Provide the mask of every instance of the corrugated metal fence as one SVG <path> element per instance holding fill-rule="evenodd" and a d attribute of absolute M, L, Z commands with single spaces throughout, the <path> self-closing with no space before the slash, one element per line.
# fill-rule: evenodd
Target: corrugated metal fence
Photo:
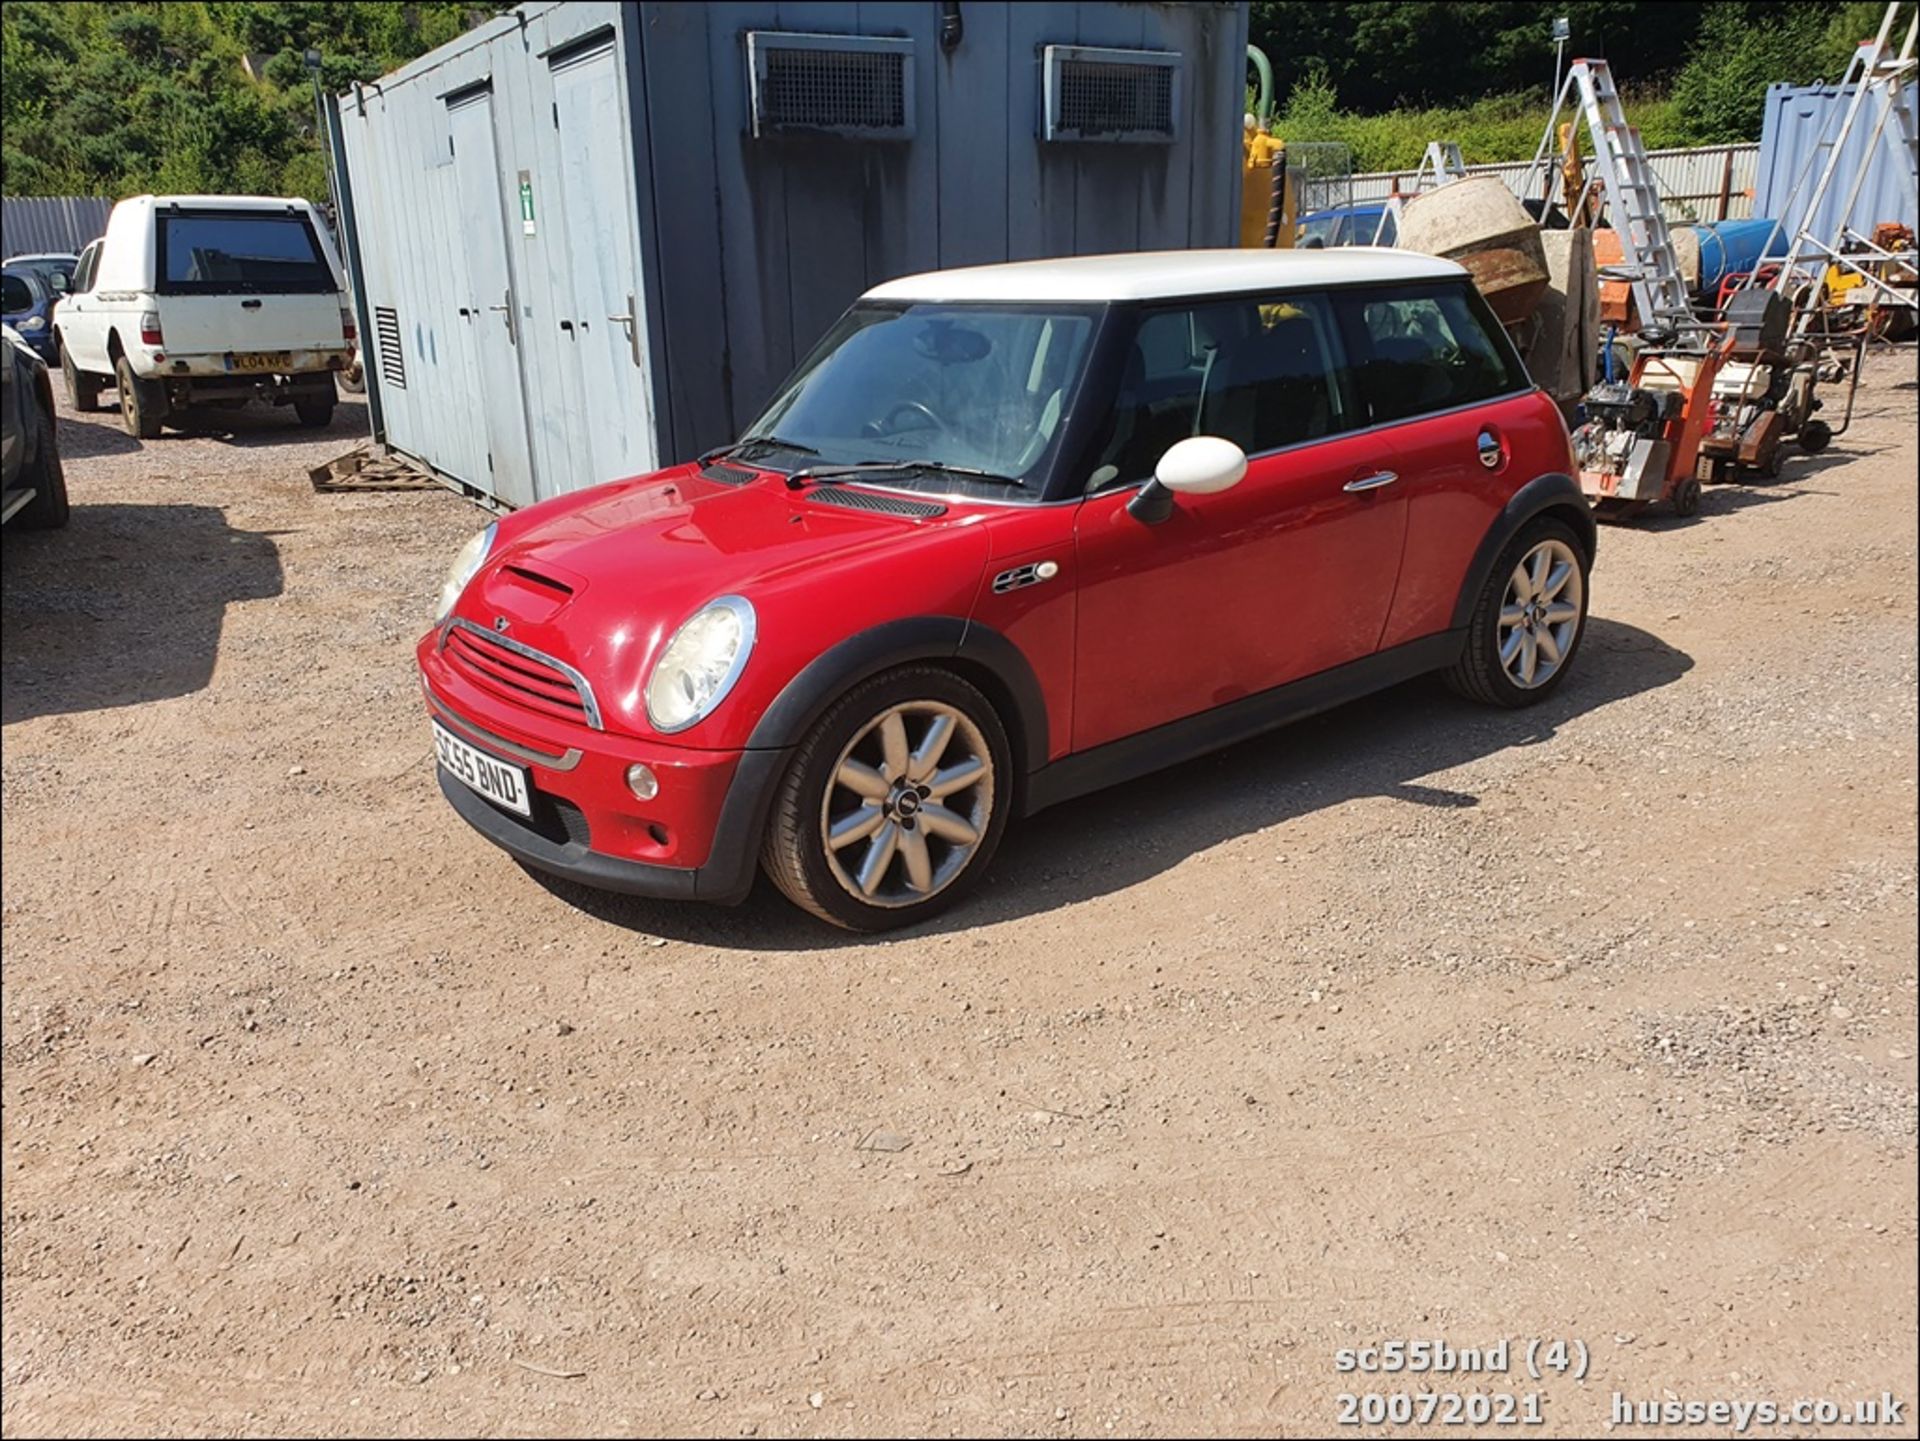
<path fill-rule="evenodd" d="M 6 197 L 0 200 L 0 250 L 7 256 L 38 253 L 76 253 L 86 244 L 103 234 L 112 202 L 106 197 Z"/>
<path fill-rule="evenodd" d="M 1819 146 L 1837 136 L 1842 111 L 1851 101 L 1854 87 L 1831 85 L 1793 86 L 1778 84 L 1769 87 L 1756 187 L 1763 214 L 1782 219 L 1782 233 L 1790 237 L 1801 223 L 1830 150 Z M 1876 223 L 1896 221 L 1914 228 L 1918 223 L 1912 156 L 1903 157 L 1890 120 L 1869 165 L 1849 222 L 1856 233 L 1870 237 Z M 1873 139 L 1879 96 L 1869 94 L 1862 107 L 1812 229 L 1815 236 L 1828 244 L 1834 239 L 1848 195 Z M 1907 87 L 1909 114 L 1920 100 L 1915 86 Z M 1797 198 L 1794 184 L 1804 175 Z M 1793 214 L 1782 214 L 1792 201 Z"/>
<path fill-rule="evenodd" d="M 1647 154 L 1660 188 L 1663 211 L 1669 220 L 1705 221 L 1752 218 L 1759 144 L 1651 151 Z M 1348 178 L 1314 182 L 1309 200 L 1317 202 L 1312 208 L 1343 204 L 1377 203 L 1397 192 L 1412 194 L 1415 170 L 1364 173 L 1351 176 L 1351 202 L 1345 196 Z M 1531 188 L 1527 183 L 1530 161 L 1467 166 L 1468 173 L 1498 175 L 1521 199 L 1538 197 L 1538 172 Z"/>

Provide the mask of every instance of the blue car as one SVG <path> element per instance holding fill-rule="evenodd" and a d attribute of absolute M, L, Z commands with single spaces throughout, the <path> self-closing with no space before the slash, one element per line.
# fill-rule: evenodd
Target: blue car
<path fill-rule="evenodd" d="M 57 363 L 56 343 L 52 326 L 52 315 L 57 296 L 51 287 L 33 271 L 9 266 L 0 271 L 0 318 L 50 366 Z"/>
<path fill-rule="evenodd" d="M 1300 219 L 1295 245 L 1301 248 L 1315 248 L 1354 245 L 1392 247 L 1397 240 L 1397 219 L 1385 204 L 1342 206 L 1314 212 Z"/>

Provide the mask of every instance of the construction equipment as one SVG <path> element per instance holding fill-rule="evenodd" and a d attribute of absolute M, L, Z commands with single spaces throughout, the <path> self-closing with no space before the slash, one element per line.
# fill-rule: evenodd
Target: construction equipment
<path fill-rule="evenodd" d="M 1700 446 L 1715 422 L 1714 386 L 1733 350 L 1732 334 L 1704 349 L 1695 339 L 1674 347 L 1649 345 L 1640 350 L 1625 381 L 1614 379 L 1611 345 L 1607 350 L 1607 378 L 1588 392 L 1584 402 L 1587 420 L 1572 432 L 1572 444 L 1583 490 L 1602 518 L 1624 519 L 1664 500 L 1681 517 L 1698 511 L 1702 493 L 1699 465 Z"/>
<path fill-rule="evenodd" d="M 1814 416 L 1824 403 L 1815 393 L 1819 369 L 1816 347 L 1791 333 L 1792 308 L 1787 299 L 1772 289 L 1747 289 L 1731 296 L 1725 310 L 1727 360 L 1713 381 L 1710 425 L 1700 445 L 1700 475 L 1714 481 L 1732 480 L 1743 467 L 1769 479 L 1779 475 L 1786 443 L 1795 440 L 1810 455 L 1824 450 L 1852 417 L 1853 386 L 1849 388 L 1845 418 L 1838 428 Z"/>
<path fill-rule="evenodd" d="M 1555 100 L 1528 176 L 1542 176 L 1542 202 L 1550 207 L 1558 190 L 1561 207 L 1569 217 L 1580 216 L 1596 186 L 1605 203 L 1608 219 L 1621 240 L 1621 264 L 1603 269 L 1603 278 L 1627 280 L 1631 290 L 1637 322 L 1643 328 L 1668 329 L 1693 325 L 1687 289 L 1661 209 L 1657 184 L 1637 128 L 1629 126 L 1607 63 L 1603 59 L 1574 59 Z M 1575 106 L 1585 121 L 1595 150 L 1585 188 L 1577 194 L 1565 193 L 1566 179 L 1579 172 L 1562 159 L 1549 156 L 1561 110 Z M 1572 151 L 1570 134 L 1561 141 L 1564 149 Z"/>

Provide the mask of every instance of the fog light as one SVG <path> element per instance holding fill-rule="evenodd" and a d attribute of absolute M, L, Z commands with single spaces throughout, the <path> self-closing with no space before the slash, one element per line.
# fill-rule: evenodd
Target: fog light
<path fill-rule="evenodd" d="M 647 765 L 636 763 L 628 768 L 626 775 L 627 784 L 635 797 L 642 802 L 649 801 L 657 796 L 659 787 L 656 775 Z"/>

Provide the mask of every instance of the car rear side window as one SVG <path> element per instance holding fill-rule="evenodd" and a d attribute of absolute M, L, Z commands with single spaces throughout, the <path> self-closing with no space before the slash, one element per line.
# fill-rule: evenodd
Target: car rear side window
<path fill-rule="evenodd" d="M 157 239 L 156 269 L 161 293 L 189 294 L 248 293 L 328 293 L 337 287 L 306 217 L 297 213 L 254 213 L 233 211 L 161 214 Z"/>
<path fill-rule="evenodd" d="M 1348 344 L 1357 357 L 1360 385 L 1373 423 L 1389 422 L 1494 398 L 1527 388 L 1530 383 L 1511 346 L 1476 291 L 1464 284 L 1444 284 L 1352 292 L 1340 298 Z"/>
<path fill-rule="evenodd" d="M 1253 456 L 1355 427 L 1359 413 L 1333 309 L 1322 295 L 1287 294 L 1241 297 L 1142 313 L 1128 348 L 1112 412 L 1094 470 L 1093 486 L 1141 481 L 1151 475 L 1161 455 L 1176 441 L 1201 433 L 1229 439 Z"/>
<path fill-rule="evenodd" d="M 4 308 L 5 313 L 11 314 L 31 310 L 36 300 L 31 286 L 20 276 L 9 274 L 0 279 L 0 307 Z"/>

